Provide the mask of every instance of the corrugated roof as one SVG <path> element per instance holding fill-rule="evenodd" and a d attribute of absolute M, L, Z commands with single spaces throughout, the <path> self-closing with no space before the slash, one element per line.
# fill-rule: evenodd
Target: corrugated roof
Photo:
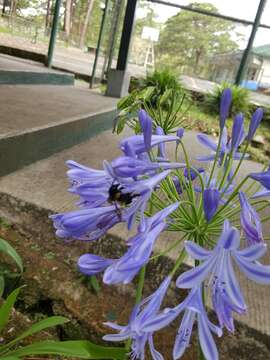
<path fill-rule="evenodd" d="M 263 45 L 261 46 L 255 47 L 252 49 L 252 53 L 259 56 L 270 58 L 270 44 L 265 44 L 267 45 Z"/>

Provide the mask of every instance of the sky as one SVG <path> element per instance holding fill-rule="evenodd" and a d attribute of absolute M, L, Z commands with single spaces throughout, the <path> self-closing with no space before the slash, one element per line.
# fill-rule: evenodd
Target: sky
<path fill-rule="evenodd" d="M 194 2 L 204 3 L 205 2 L 210 2 L 220 11 L 218 12 L 222 14 L 252 21 L 254 20 L 259 3 L 259 0 L 194 0 Z M 175 8 L 168 6 L 158 4 L 154 4 L 154 8 L 160 22 L 164 22 L 170 17 L 174 15 L 180 11 L 180 9 Z M 254 42 L 254 46 L 258 46 L 268 44 L 270 43 L 270 29 L 259 28 L 257 32 L 256 37 Z M 251 26 L 244 26 L 240 25 L 237 30 L 245 35 L 245 40 L 239 44 L 241 48 L 245 48 L 251 30 Z M 261 22 L 265 24 L 270 25 L 270 0 L 268 0 L 265 7 Z M 191 0 L 166 0 L 169 2 L 182 5 L 187 5 L 193 1 Z M 138 9 L 138 15 L 139 17 L 143 16 L 143 12 Z"/>

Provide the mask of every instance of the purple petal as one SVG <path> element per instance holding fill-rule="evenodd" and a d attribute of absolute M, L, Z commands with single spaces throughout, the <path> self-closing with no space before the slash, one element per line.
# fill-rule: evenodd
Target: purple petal
<path fill-rule="evenodd" d="M 212 256 L 202 264 L 192 269 L 187 271 L 179 276 L 176 281 L 176 286 L 179 288 L 192 288 L 200 286 L 202 282 L 206 279 L 208 275 L 212 270 L 214 266 L 216 261 L 216 257 Z"/>
<path fill-rule="evenodd" d="M 206 260 L 211 256 L 212 252 L 205 249 L 198 245 L 192 241 L 185 241 L 185 248 L 189 255 L 194 259 L 202 260 Z"/>
<path fill-rule="evenodd" d="M 266 197 L 270 196 L 270 190 L 264 189 L 260 191 L 255 193 L 252 197 L 252 199 L 254 199 L 262 197 Z"/>
<path fill-rule="evenodd" d="M 164 360 L 164 358 L 154 347 L 153 339 L 152 335 L 150 335 L 148 340 L 149 344 L 150 354 L 151 352 L 152 358 L 154 360 Z"/>
<path fill-rule="evenodd" d="M 249 279 L 258 283 L 261 284 L 269 285 L 270 283 L 270 266 L 263 265 L 257 262 L 255 263 L 247 261 L 246 259 L 240 256 L 238 255 L 240 254 L 235 253 L 234 256 L 236 262 L 240 269 Z"/>
<path fill-rule="evenodd" d="M 78 260 L 78 267 L 81 272 L 87 275 L 93 275 L 103 271 L 104 270 L 115 261 L 111 259 L 106 259 L 96 255 L 90 254 L 85 254 L 81 256 L 80 256 Z"/>
<path fill-rule="evenodd" d="M 215 155 L 210 155 L 206 156 L 202 156 L 196 157 L 196 161 L 197 160 L 200 162 L 204 162 L 213 161 L 215 159 Z"/>
<path fill-rule="evenodd" d="M 165 144 L 166 143 L 160 143 L 158 146 L 158 157 L 161 159 L 166 159 Z M 159 135 L 164 135 L 164 131 L 163 130 L 159 125 L 156 129 L 156 134 Z"/>
<path fill-rule="evenodd" d="M 250 177 L 255 180 L 259 182 L 268 190 L 270 190 L 270 169 L 267 170 L 267 171 L 259 173 L 253 173 L 249 174 Z"/>
<path fill-rule="evenodd" d="M 203 134 L 199 134 L 198 133 L 197 138 L 201 144 L 215 152 L 216 152 L 217 148 L 217 146 L 216 142 L 214 142 L 210 136 Z"/>
<path fill-rule="evenodd" d="M 220 107 L 220 126 L 221 130 L 224 128 L 226 119 L 228 118 L 231 106 L 232 100 L 232 92 L 230 88 L 225 88 L 227 89 L 224 89 L 221 96 Z"/>
<path fill-rule="evenodd" d="M 241 143 L 243 142 L 245 136 L 244 127 L 244 118 L 242 113 L 239 114 L 235 116 L 233 125 L 232 132 L 231 146 L 232 150 L 236 151 Z"/>
<path fill-rule="evenodd" d="M 256 260 L 260 258 L 266 253 L 267 249 L 267 245 L 265 244 L 254 244 L 256 245 L 252 245 L 242 250 L 239 250 L 235 252 L 236 254 L 240 256 L 246 260 L 251 262 Z"/>
<path fill-rule="evenodd" d="M 219 358 L 218 351 L 210 330 L 208 326 L 207 319 L 208 318 L 198 315 L 198 324 L 199 340 L 204 356 L 207 360 L 218 360 Z"/>
<path fill-rule="evenodd" d="M 226 290 L 228 295 L 231 300 L 237 307 L 242 309 L 242 311 L 245 311 L 247 307 L 246 306 L 239 284 L 235 276 L 235 275 L 231 262 L 229 255 L 227 253 L 227 255 L 224 260 L 224 278 L 226 285 Z"/>
<path fill-rule="evenodd" d="M 184 353 L 186 349 L 189 345 L 196 314 L 194 311 L 187 309 L 185 312 L 178 331 L 177 334 L 173 350 L 173 359 L 179 359 Z"/>
<path fill-rule="evenodd" d="M 248 133 L 247 140 L 250 141 L 251 141 L 261 121 L 263 117 L 263 114 L 264 112 L 262 108 L 258 108 L 253 114 L 251 120 Z"/>
<path fill-rule="evenodd" d="M 184 128 L 179 128 L 176 133 L 177 136 L 181 139 L 183 137 L 184 133 Z"/>
<path fill-rule="evenodd" d="M 225 222 L 224 220 L 223 231 L 218 242 L 218 245 L 228 250 L 236 250 L 239 248 L 240 242 L 240 234 L 238 230 L 234 227 L 231 226 L 229 221 L 226 218 Z"/>
<path fill-rule="evenodd" d="M 145 150 L 148 152 L 151 148 L 152 127 L 152 120 L 145 110 L 140 110 L 138 115 L 139 119 L 144 138 Z"/>
<path fill-rule="evenodd" d="M 203 203 L 204 211 L 207 222 L 209 222 L 212 218 L 216 212 L 219 204 L 220 198 L 220 194 L 218 190 L 219 189 L 214 189 L 210 188 L 203 191 Z"/>

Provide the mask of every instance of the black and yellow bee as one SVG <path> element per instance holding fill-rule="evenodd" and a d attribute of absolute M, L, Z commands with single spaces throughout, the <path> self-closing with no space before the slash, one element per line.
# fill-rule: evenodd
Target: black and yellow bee
<path fill-rule="evenodd" d="M 123 187 L 119 184 L 112 184 L 110 188 L 109 189 L 109 194 L 108 201 L 112 203 L 116 203 L 116 202 L 123 206 L 125 206 L 129 205 L 132 201 L 134 197 L 138 197 L 139 196 L 138 194 L 128 193 L 124 193 L 120 190 L 123 190 Z"/>

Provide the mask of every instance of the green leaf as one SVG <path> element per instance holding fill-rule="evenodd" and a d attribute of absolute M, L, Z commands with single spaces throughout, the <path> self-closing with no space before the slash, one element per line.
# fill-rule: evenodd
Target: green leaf
<path fill-rule="evenodd" d="M 3 360 L 20 360 L 20 358 L 15 356 L 11 356 L 7 355 L 9 356 L 1 357 L 0 359 Z"/>
<path fill-rule="evenodd" d="M 19 336 L 4 346 L 5 348 L 9 348 L 10 347 L 14 344 L 29 336 L 39 332 L 47 328 L 52 327 L 59 325 L 61 325 L 69 321 L 67 318 L 60 316 L 53 316 L 42 320 L 37 323 L 33 324 L 29 329 L 24 332 Z"/>
<path fill-rule="evenodd" d="M 96 345 L 86 340 L 79 340 L 77 341 L 44 341 L 35 343 L 16 350 L 10 352 L 8 356 L 24 357 L 30 355 L 41 355 L 45 354 L 69 356 L 87 359 L 115 359 L 120 360 L 124 359 L 126 352 L 125 348 L 115 347 L 107 347 Z"/>
<path fill-rule="evenodd" d="M 0 299 L 3 295 L 5 286 L 5 279 L 3 275 L 0 275 Z"/>
<path fill-rule="evenodd" d="M 18 253 L 16 251 L 8 242 L 1 238 L 0 239 L 0 251 L 2 251 L 6 254 L 8 255 L 14 260 L 21 272 L 23 272 L 23 265 L 22 260 Z"/>
<path fill-rule="evenodd" d="M 155 87 L 148 87 L 144 89 L 139 93 L 139 99 L 146 101 L 149 100 L 155 91 L 156 90 Z"/>
<path fill-rule="evenodd" d="M 1 332 L 8 321 L 10 315 L 13 307 L 16 301 L 18 295 L 21 289 L 22 288 L 17 288 L 10 294 L 3 305 L 1 306 L 0 311 L 0 332 Z"/>
<path fill-rule="evenodd" d="M 159 101 L 160 105 L 164 105 L 172 96 L 172 89 L 167 89 L 164 93 L 160 98 Z"/>
<path fill-rule="evenodd" d="M 122 132 L 125 126 L 126 121 L 127 117 L 125 116 L 120 116 L 118 119 L 117 123 L 117 127 L 116 131 L 118 135 Z"/>
<path fill-rule="evenodd" d="M 96 295 L 99 295 L 100 291 L 100 286 L 98 281 L 95 275 L 91 275 L 93 276 L 90 276 L 89 280 L 90 284 L 94 291 L 95 291 Z"/>

